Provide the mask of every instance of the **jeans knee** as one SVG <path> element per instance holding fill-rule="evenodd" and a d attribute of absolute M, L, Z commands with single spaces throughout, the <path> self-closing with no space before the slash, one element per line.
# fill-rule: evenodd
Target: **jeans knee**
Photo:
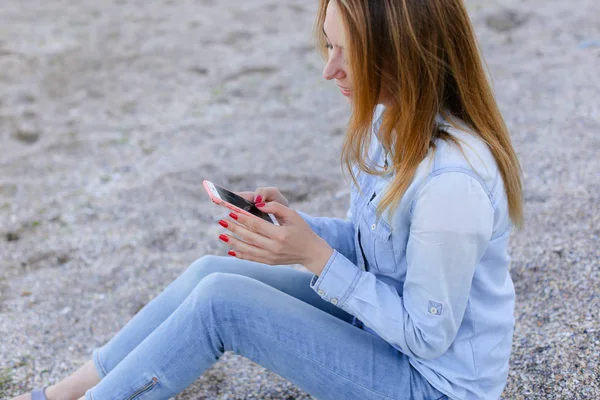
<path fill-rule="evenodd" d="M 193 292 L 195 303 L 201 303 L 208 304 L 212 307 L 223 308 L 244 308 L 252 305 L 252 298 L 255 296 L 257 287 L 260 283 L 251 278 L 245 276 L 223 272 L 213 272 L 200 281 L 196 286 Z"/>
<path fill-rule="evenodd" d="M 192 263 L 188 268 L 186 272 L 194 276 L 198 282 L 207 276 L 215 272 L 218 272 L 219 260 L 220 257 L 212 255 L 205 255 Z"/>
<path fill-rule="evenodd" d="M 235 274 L 216 272 L 209 275 L 197 284 L 192 294 L 188 299 L 189 313 L 189 320 L 198 322 L 199 330 L 206 329 L 219 351 L 234 350 L 234 345 L 244 339 L 249 327 L 257 323 L 255 316 L 257 314 L 255 305 L 252 300 L 256 292 L 255 288 L 260 284 L 251 278 Z"/>
<path fill-rule="evenodd" d="M 195 291 L 200 292 L 202 297 L 211 299 L 215 299 L 219 297 L 228 298 L 231 293 L 235 293 L 235 282 L 238 276 L 222 272 L 212 271 L 196 285 Z"/>
<path fill-rule="evenodd" d="M 199 315 L 203 315 L 210 320 L 218 320 L 222 318 L 230 319 L 238 313 L 240 307 L 245 308 L 247 304 L 251 303 L 245 297 L 241 281 L 250 279 L 238 275 L 219 272 L 213 272 L 197 283 L 190 297 L 194 308 Z M 244 299 L 240 303 L 240 298 Z"/>

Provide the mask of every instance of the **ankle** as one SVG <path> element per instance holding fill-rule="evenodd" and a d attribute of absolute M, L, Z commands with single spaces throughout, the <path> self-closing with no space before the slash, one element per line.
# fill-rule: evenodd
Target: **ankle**
<path fill-rule="evenodd" d="M 47 400 L 76 400 L 80 397 L 67 388 L 63 387 L 59 387 L 59 385 L 52 385 L 45 388 L 45 393 Z"/>

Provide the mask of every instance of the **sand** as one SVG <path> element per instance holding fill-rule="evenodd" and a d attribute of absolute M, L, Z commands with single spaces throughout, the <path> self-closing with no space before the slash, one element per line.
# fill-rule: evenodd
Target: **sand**
<path fill-rule="evenodd" d="M 251 0 L 241 1 L 70 1 L 32 2 L 5 0 L 0 5 L 0 399 L 8 398 L 33 387 L 53 383 L 90 358 L 90 354 L 194 260 L 206 254 L 225 254 L 227 248 L 218 242 L 218 219 L 225 214 L 209 201 L 200 184 L 205 178 L 240 191 L 265 185 L 278 186 L 289 198 L 293 207 L 316 215 L 344 216 L 349 190 L 338 161 L 349 108 L 335 87 L 321 78 L 322 63 L 311 46 L 310 35 L 316 2 Z M 468 4 L 503 114 L 512 132 L 525 176 L 526 227 L 511 238 L 512 274 L 517 291 L 516 326 L 509 381 L 503 396 L 507 399 L 600 399 L 600 296 L 600 160 L 600 3 L 596 0 L 563 1 L 559 0 L 468 0 Z M 176 399 L 310 399 L 297 387 L 245 359 L 229 353 Z"/>

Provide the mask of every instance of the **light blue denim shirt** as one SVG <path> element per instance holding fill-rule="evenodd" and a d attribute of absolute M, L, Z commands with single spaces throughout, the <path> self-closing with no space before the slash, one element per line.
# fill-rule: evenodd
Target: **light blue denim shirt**
<path fill-rule="evenodd" d="M 460 141 L 462 148 L 442 140 L 436 142 L 437 148 L 422 161 L 393 218 L 387 210 L 378 220 L 375 209 L 394 175 L 379 177 L 361 173 L 357 179 L 361 192 L 352 184 L 351 202 L 346 219 L 314 217 L 301 213 L 313 230 L 333 247 L 334 251 L 321 275 L 312 279 L 311 286 L 320 296 L 356 317 L 355 324 L 385 340 L 409 358 L 411 363 L 433 386 L 453 399 L 496 399 L 500 397 L 507 379 L 514 324 L 514 288 L 509 272 L 508 238 L 512 227 L 502 178 L 490 150 L 480 139 L 462 130 L 446 127 L 446 131 Z M 384 107 L 378 106 L 375 112 L 369 159 L 372 166 L 383 165 L 383 150 L 377 135 Z"/>

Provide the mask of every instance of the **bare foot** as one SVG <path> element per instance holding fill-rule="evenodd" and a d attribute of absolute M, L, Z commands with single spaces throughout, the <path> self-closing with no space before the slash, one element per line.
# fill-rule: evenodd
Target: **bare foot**
<path fill-rule="evenodd" d="M 56 384 L 49 386 L 45 389 L 45 395 L 48 400 L 70 400 L 83 399 L 86 391 L 96 385 L 100 380 L 92 361 L 89 361 L 71 375 L 60 382 Z M 31 400 L 31 393 L 18 396 L 10 400 Z"/>
<path fill-rule="evenodd" d="M 45 391 L 45 395 L 48 400 L 71 400 L 72 398 L 73 397 L 66 396 L 62 396 L 62 398 L 58 397 L 52 397 L 48 395 L 48 390 L 46 389 Z M 12 400 L 30 400 L 33 398 L 32 397 L 31 393 L 27 393 L 11 399 Z"/>
<path fill-rule="evenodd" d="M 31 394 L 25 394 L 18 396 L 11 399 L 12 400 L 31 400 Z"/>

